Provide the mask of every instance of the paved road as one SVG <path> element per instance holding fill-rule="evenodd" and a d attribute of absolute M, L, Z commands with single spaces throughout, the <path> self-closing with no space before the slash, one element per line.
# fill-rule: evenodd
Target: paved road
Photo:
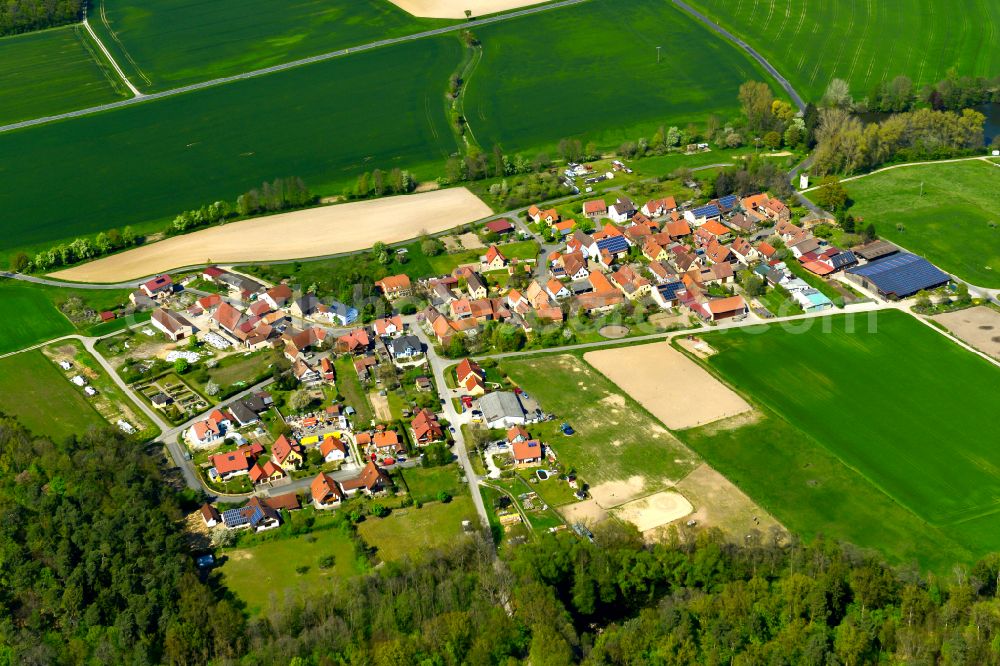
<path fill-rule="evenodd" d="M 456 428 L 453 434 L 455 440 L 454 449 L 465 474 L 476 510 L 484 529 L 489 529 L 489 518 L 479 488 L 479 476 L 472 467 L 463 433 L 460 425 L 468 420 L 455 410 L 452 400 L 453 396 L 447 387 L 444 369 L 453 362 L 441 358 L 436 354 L 433 344 L 417 321 L 415 316 L 410 316 L 403 319 L 426 347 L 426 356 L 433 373 L 439 396 L 444 401 L 443 410 L 445 418 Z"/>
<path fill-rule="evenodd" d="M 741 48 L 758 62 L 779 84 L 786 91 L 800 111 L 804 110 L 806 105 L 802 98 L 795 90 L 789 81 L 780 74 L 761 54 L 748 44 L 682 0 L 673 0 L 674 4 L 690 15 L 697 19 Z"/>
<path fill-rule="evenodd" d="M 455 32 L 525 16 L 583 3 L 589 0 L 559 0 L 561 1 L 530 7 L 525 9 L 394 38 L 381 40 L 361 45 L 329 52 L 243 73 L 196 83 L 169 90 L 146 94 L 136 93 L 141 96 L 78 110 L 19 122 L 0 126 L 0 133 L 66 119 L 85 116 L 196 91 L 208 88 L 262 76 L 357 53 L 392 45 Z"/>

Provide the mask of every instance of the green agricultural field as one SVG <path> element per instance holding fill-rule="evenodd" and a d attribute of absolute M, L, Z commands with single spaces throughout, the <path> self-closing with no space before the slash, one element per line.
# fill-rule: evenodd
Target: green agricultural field
<path fill-rule="evenodd" d="M 931 0 L 897 0 L 893 2 L 809 2 L 805 0 L 690 0 L 699 10 L 752 45 L 808 99 L 819 100 L 831 79 L 842 78 L 849 82 L 855 98 L 865 97 L 877 82 L 903 74 L 920 84 L 939 81 L 954 66 L 961 75 L 995 76 L 1000 70 L 1000 51 L 993 47 L 996 41 L 995 28 L 1000 22 L 1000 4 L 976 0 L 958 0 L 948 3 Z"/>
<path fill-rule="evenodd" d="M 418 509 L 413 507 L 396 509 L 386 518 L 369 517 L 357 525 L 358 531 L 366 543 L 375 548 L 377 557 L 384 561 L 400 560 L 405 557 L 416 558 L 430 549 L 443 548 L 452 544 L 463 535 L 462 521 L 467 520 L 472 521 L 473 525 L 478 525 L 476 511 L 468 492 L 463 491 L 447 503 L 431 502 Z"/>
<path fill-rule="evenodd" d="M 169 0 L 98 0 L 92 10 L 92 26 L 135 85 L 145 92 L 172 88 L 196 82 L 253 70 L 383 39 L 416 33 L 453 22 L 416 18 L 385 0 L 299 0 L 278 3 L 265 0 L 216 0 L 210 3 L 180 3 Z"/>
<path fill-rule="evenodd" d="M 846 316 L 814 320 L 807 329 L 786 330 L 780 326 L 719 332 L 705 338 L 720 352 L 709 359 L 708 366 L 765 409 L 763 421 L 734 431 L 703 428 L 680 436 L 790 528 L 805 534 L 825 534 L 884 551 L 895 560 L 915 559 L 931 567 L 959 558 L 967 561 L 1000 547 L 1000 456 L 990 435 L 1000 399 L 995 391 L 968 389 L 997 385 L 1000 369 L 962 349 L 911 316 L 895 311 L 884 311 L 875 318 Z"/>
<path fill-rule="evenodd" d="M 72 434 L 85 432 L 89 427 L 104 427 L 108 424 L 88 402 L 83 393 L 67 380 L 57 366 L 39 350 L 35 350 L 0 359 L 0 412 L 15 417 L 32 432 L 59 440 Z"/>
<path fill-rule="evenodd" d="M 768 80 L 755 62 L 668 3 L 657 0 L 595 0 L 585 4 L 479 28 L 475 31 L 483 46 L 483 59 L 468 78 L 464 110 L 474 139 L 488 149 L 497 142 L 507 150 L 552 149 L 562 137 L 576 137 L 606 147 L 617 147 L 623 141 L 653 136 L 659 126 L 702 124 L 712 112 L 728 118 L 738 113 L 737 88 L 747 79 Z M 656 46 L 662 46 L 662 61 L 657 63 Z"/>
<path fill-rule="evenodd" d="M 297 597 L 333 586 L 334 582 L 367 571 L 366 563 L 357 557 L 352 539 L 345 529 L 333 526 L 315 530 L 309 534 L 261 541 L 245 547 L 227 550 L 222 554 L 225 558 L 220 570 L 226 586 L 246 603 L 249 611 L 255 614 L 267 609 L 272 598 L 281 605 L 287 596 Z M 325 569 L 320 567 L 320 559 L 328 555 L 333 556 L 333 566 Z M 295 571 L 301 567 L 308 567 L 302 574 Z M 326 522 L 321 515 L 320 524 Z"/>
<path fill-rule="evenodd" d="M 82 26 L 67 26 L 18 36 L 0 38 L 0 101 L 0 125 L 64 112 L 115 101 L 126 96 L 127 91 Z"/>
<path fill-rule="evenodd" d="M 455 36 L 413 42 L 99 114 L 0 135 L 0 176 L 4 180 L 0 201 L 4 213 L 0 256 L 16 247 L 47 246 L 52 242 L 127 224 L 146 230 L 159 230 L 180 211 L 222 199 L 231 199 L 266 180 L 292 175 L 301 176 L 315 193 L 338 194 L 362 171 L 398 167 L 411 169 L 419 179 L 432 178 L 456 146 L 444 113 L 443 92 L 463 48 Z"/>
<path fill-rule="evenodd" d="M 58 310 L 59 305 L 74 296 L 80 298 L 87 307 L 99 311 L 112 308 L 125 302 L 129 293 L 125 290 L 88 290 L 48 287 L 5 279 L 0 282 L 0 301 L 8 314 L 0 320 L 0 354 L 18 350 L 48 340 L 76 332 L 75 326 Z"/>
<path fill-rule="evenodd" d="M 697 457 L 671 435 L 651 416 L 636 403 L 622 394 L 617 387 L 578 357 L 571 355 L 545 355 L 527 358 L 505 359 L 500 366 L 513 382 L 539 401 L 543 409 L 555 415 L 555 420 L 528 427 L 531 434 L 554 447 L 561 461 L 573 468 L 591 485 L 638 476 L 645 477 L 649 490 L 682 478 L 698 464 Z M 568 421 L 577 432 L 568 438 L 560 433 L 559 424 Z"/>
<path fill-rule="evenodd" d="M 983 161 L 923 165 L 892 169 L 850 182 L 845 185 L 854 204 L 850 211 L 855 217 L 864 219 L 863 224 L 874 223 L 879 235 L 925 257 L 943 269 L 979 286 L 1000 288 L 1000 215 L 995 204 L 1000 197 L 1000 169 Z"/>

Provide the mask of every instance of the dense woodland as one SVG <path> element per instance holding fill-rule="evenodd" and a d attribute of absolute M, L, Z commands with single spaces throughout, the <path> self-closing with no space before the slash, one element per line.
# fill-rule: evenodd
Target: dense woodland
<path fill-rule="evenodd" d="M 726 664 L 997 663 L 1000 659 L 1000 558 L 994 556 L 968 569 L 959 565 L 946 579 L 888 567 L 877 556 L 819 539 L 813 544 L 783 543 L 763 533 L 737 547 L 708 532 L 693 540 L 648 546 L 634 530 L 614 524 L 597 530 L 593 544 L 566 531 L 504 552 L 497 563 L 487 542 L 469 537 L 445 552 L 429 552 L 420 562 L 386 563 L 371 575 L 340 581 L 303 602 L 278 599 L 261 617 L 245 618 L 230 591 L 197 577 L 182 531 L 182 501 L 163 479 L 159 459 L 113 431 L 92 432 L 58 443 L 32 437 L 13 421 L 0 417 L 0 664 L 106 663 L 333 664 L 604 664 L 609 663 Z"/>
<path fill-rule="evenodd" d="M 6 0 L 0 3 L 0 36 L 21 33 L 61 25 L 78 21 L 82 19 L 83 4 L 82 0 Z"/>

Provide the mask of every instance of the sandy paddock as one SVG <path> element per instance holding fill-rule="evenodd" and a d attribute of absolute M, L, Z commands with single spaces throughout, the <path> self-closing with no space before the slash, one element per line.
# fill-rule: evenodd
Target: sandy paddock
<path fill-rule="evenodd" d="M 584 359 L 625 391 L 671 429 L 683 429 L 697 426 L 750 411 L 752 407 L 746 401 L 701 367 L 665 342 L 585 353 Z"/>
<path fill-rule="evenodd" d="M 627 503 L 616 508 L 614 512 L 619 519 L 633 524 L 641 532 L 646 532 L 679 520 L 692 513 L 693 508 L 690 502 L 680 493 L 672 491 L 663 491 Z"/>
<path fill-rule="evenodd" d="M 77 282 L 117 282 L 135 279 L 187 266 L 211 263 L 229 263 L 306 258 L 366 249 L 377 242 L 395 243 L 415 238 L 422 232 L 435 233 L 492 215 L 488 206 L 465 188 L 451 188 L 436 191 L 321 207 L 240 221 L 168 239 L 54 273 L 52 277 Z"/>
<path fill-rule="evenodd" d="M 589 499 L 584 501 L 562 506 L 557 509 L 567 523 L 571 524 L 578 523 L 582 523 L 588 526 L 592 526 L 608 518 L 608 512 L 593 499 Z"/>
<path fill-rule="evenodd" d="M 453 19 L 462 19 L 466 18 L 465 10 L 471 10 L 472 16 L 477 17 L 543 3 L 547 0 L 389 0 L 395 5 L 415 16 L 430 18 Z"/>
<path fill-rule="evenodd" d="M 643 495 L 646 485 L 644 477 L 635 475 L 626 480 L 609 481 L 589 488 L 590 495 L 597 504 L 606 509 L 620 505 Z"/>
<path fill-rule="evenodd" d="M 933 316 L 932 319 L 943 325 L 955 336 L 972 346 L 1000 361 L 1000 312 L 985 306 L 978 306 L 955 312 Z"/>
<path fill-rule="evenodd" d="M 697 528 L 708 527 L 719 528 L 735 541 L 740 541 L 748 534 L 755 530 L 766 534 L 775 528 L 784 534 L 784 528 L 770 515 L 757 505 L 741 490 L 721 474 L 707 464 L 702 464 L 677 484 L 676 489 L 690 499 L 697 509 L 688 519 L 697 521 Z"/>

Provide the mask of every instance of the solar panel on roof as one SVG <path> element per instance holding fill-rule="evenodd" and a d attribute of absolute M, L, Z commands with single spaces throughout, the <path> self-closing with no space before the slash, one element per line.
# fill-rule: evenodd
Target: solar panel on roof
<path fill-rule="evenodd" d="M 735 207 L 738 198 L 734 195 L 728 195 L 718 199 L 719 207 L 725 210 L 729 210 Z"/>
<path fill-rule="evenodd" d="M 660 293 L 665 299 L 670 300 L 674 299 L 679 291 L 683 290 L 685 288 L 683 282 L 673 282 L 658 286 L 657 288 Z"/>
<path fill-rule="evenodd" d="M 693 213 L 696 218 L 707 217 L 705 218 L 713 217 L 717 217 L 721 214 L 719 208 L 714 204 L 709 204 L 695 209 L 694 208 Z"/>
<path fill-rule="evenodd" d="M 613 236 L 599 240 L 598 243 L 598 248 L 602 251 L 606 251 L 614 253 L 619 252 L 624 252 L 628 250 L 628 244 L 624 237 L 618 236 Z"/>
<path fill-rule="evenodd" d="M 238 507 L 233 509 L 229 509 L 223 512 L 222 515 L 223 522 L 228 526 L 233 527 L 244 525 L 248 522 L 244 513 Z"/>
<path fill-rule="evenodd" d="M 950 277 L 922 257 L 907 253 L 903 253 L 883 258 L 859 267 L 849 269 L 848 273 L 860 275 L 867 278 L 876 285 L 881 292 L 903 297 L 914 294 L 922 290 L 936 287 L 947 282 Z"/>

